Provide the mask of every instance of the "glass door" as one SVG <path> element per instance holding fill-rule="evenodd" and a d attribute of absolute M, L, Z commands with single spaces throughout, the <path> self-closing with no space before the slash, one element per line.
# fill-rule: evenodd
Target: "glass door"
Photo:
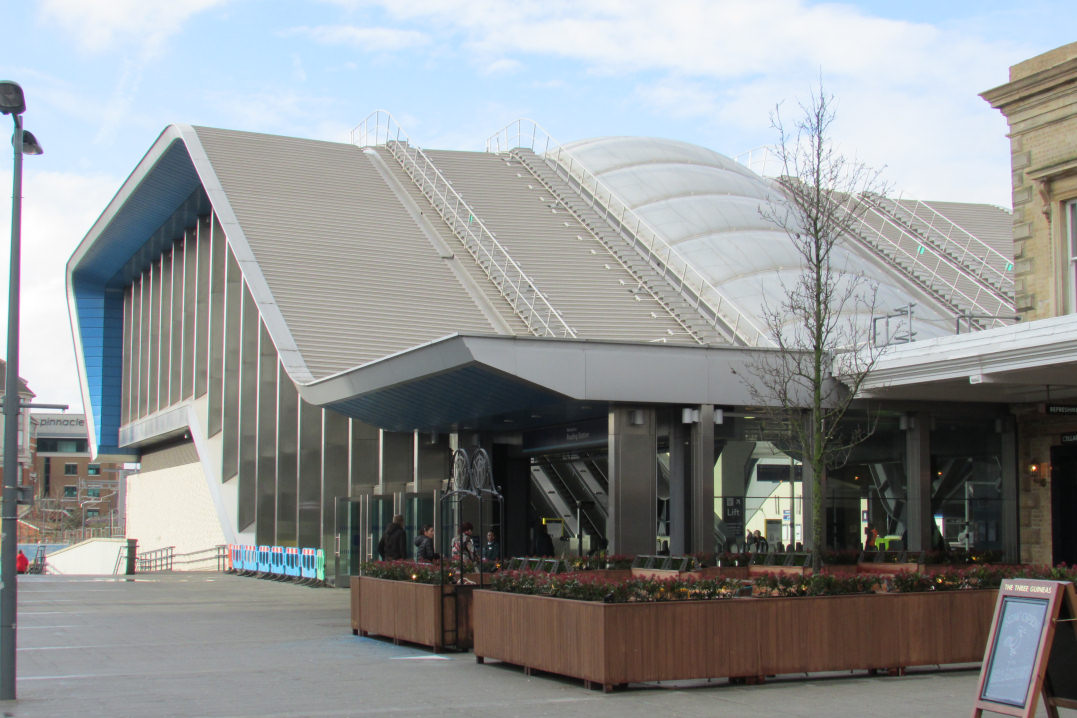
<path fill-rule="evenodd" d="M 335 505 L 335 533 L 333 565 L 334 586 L 348 588 L 350 581 L 350 576 L 359 574 L 359 565 L 362 559 L 362 534 L 360 526 L 360 500 L 346 497 L 337 497 Z"/>
<path fill-rule="evenodd" d="M 394 509 L 394 497 L 390 495 L 370 496 L 370 521 L 367 534 L 371 560 L 382 560 L 377 553 L 377 546 L 380 538 L 392 520 Z"/>
<path fill-rule="evenodd" d="M 414 541 L 424 526 L 429 525 L 434 526 L 434 492 L 428 492 L 423 494 L 410 493 L 405 496 L 405 529 L 407 533 L 407 554 L 414 556 L 415 550 Z"/>

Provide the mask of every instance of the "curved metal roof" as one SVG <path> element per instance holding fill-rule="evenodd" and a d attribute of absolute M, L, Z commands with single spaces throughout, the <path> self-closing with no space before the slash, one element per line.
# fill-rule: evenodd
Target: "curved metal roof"
<path fill-rule="evenodd" d="M 786 215 L 790 209 L 779 188 L 735 161 L 709 149 L 674 140 L 626 137 L 605 137 L 564 144 L 567 150 L 726 296 L 761 326 L 764 307 L 779 308 L 787 286 L 792 286 L 801 273 L 801 260 L 786 233 L 765 217 Z M 933 300 L 912 285 L 895 268 L 889 267 L 849 240 L 837 246 L 833 267 L 864 275 L 878 285 L 877 314 L 916 303 L 917 339 L 952 333 L 953 316 L 938 309 Z M 865 313 L 860 320 L 866 324 L 872 318 Z"/>

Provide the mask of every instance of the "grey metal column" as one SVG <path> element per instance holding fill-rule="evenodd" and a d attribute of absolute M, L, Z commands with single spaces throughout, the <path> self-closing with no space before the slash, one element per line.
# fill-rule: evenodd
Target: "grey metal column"
<path fill-rule="evenodd" d="M 694 433 L 687 424 L 682 423 L 678 414 L 670 418 L 669 429 L 669 483 L 670 553 L 674 555 L 683 555 L 689 551 L 691 526 L 690 512 L 692 475 L 693 466 L 692 443 Z"/>
<path fill-rule="evenodd" d="M 13 191 L 9 272 L 7 354 L 3 415 L 4 419 L 4 468 L 0 525 L 0 614 L 2 618 L 0 622 L 0 699 L 14 699 L 16 695 L 16 621 L 17 599 L 16 563 L 17 540 L 17 488 L 19 476 L 18 453 L 18 426 L 21 400 L 18 392 L 19 354 L 19 328 L 21 214 L 23 131 L 20 116 L 15 114 Z"/>
<path fill-rule="evenodd" d="M 931 549 L 932 525 L 931 496 L 930 416 L 925 413 L 908 414 L 905 419 L 906 433 L 907 497 L 906 517 L 908 550 L 919 551 Z"/>
<path fill-rule="evenodd" d="M 656 454 L 656 426 L 655 411 L 651 408 L 635 408 L 618 406 L 612 408 L 609 414 L 609 512 L 607 532 L 610 541 L 609 552 L 620 554 L 654 554 L 657 519 Z"/>
<path fill-rule="evenodd" d="M 817 547 L 813 545 L 814 527 L 814 513 L 813 508 L 814 492 L 814 473 L 810 461 L 804 460 L 802 464 L 802 542 L 804 547 L 812 551 L 820 551 L 825 547 Z M 824 523 L 825 521 L 825 503 L 824 505 Z M 745 537 L 741 536 L 742 543 Z"/>
<path fill-rule="evenodd" d="M 1017 442 L 1016 423 L 1013 416 L 999 418 L 1000 428 L 1000 454 L 1002 486 L 1002 522 L 1003 548 L 1006 560 L 1013 563 L 1018 563 L 1020 559 L 1020 543 L 1019 526 Z"/>
<path fill-rule="evenodd" d="M 715 550 L 714 541 L 714 412 L 714 405 L 701 405 L 699 409 L 699 421 L 691 426 L 691 442 L 692 454 L 690 484 L 690 541 L 688 550 L 696 552 L 709 552 Z"/>

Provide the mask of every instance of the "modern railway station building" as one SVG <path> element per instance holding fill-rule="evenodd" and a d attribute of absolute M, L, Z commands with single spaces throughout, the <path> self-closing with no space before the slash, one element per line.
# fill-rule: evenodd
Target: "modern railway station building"
<path fill-rule="evenodd" d="M 736 546 L 748 529 L 790 546 L 811 536 L 807 469 L 769 433 L 748 388 L 758 354 L 775 351 L 762 315 L 800 268 L 788 236 L 763 217 L 784 202 L 777 184 L 721 154 L 676 140 L 609 137 L 559 145 L 533 125 L 519 122 L 488 139 L 486 152 L 420 149 L 388 115 L 376 112 L 345 144 L 183 125 L 167 127 L 87 234 L 68 263 L 68 296 L 91 437 L 98 454 L 141 461 L 141 473 L 128 479 L 128 533 L 149 549 L 172 544 L 179 551 L 233 543 L 323 548 L 329 575 L 345 576 L 373 547 L 392 514 L 404 514 L 409 534 L 432 522 L 445 542 L 458 515 L 448 521 L 439 506 L 456 448 L 488 453 L 503 509 L 481 518 L 500 529 L 506 554 L 528 554 L 536 531 L 552 532 L 557 551 L 598 550 L 627 554 L 713 552 Z M 878 421 L 876 431 L 823 483 L 828 547 L 857 549 L 868 521 L 912 551 L 962 546 L 1028 561 L 1077 560 L 1077 531 L 1057 519 L 1076 498 L 1077 465 L 1065 437 L 1077 429 L 1077 332 L 1069 274 L 1056 271 L 1064 308 L 1037 315 L 1027 305 L 1036 247 L 1013 233 L 1023 214 L 981 205 L 870 197 L 862 218 L 840 245 L 841 260 L 878 284 L 878 312 L 858 319 L 885 350 L 855 410 Z M 1060 218 L 1076 216 L 1077 190 L 1044 199 Z M 1077 61 L 1077 47 L 1031 72 L 1055 76 Z M 1050 226 L 1060 246 L 1075 235 L 1067 222 Z M 1074 173 L 1046 174 L 1062 189 Z"/>

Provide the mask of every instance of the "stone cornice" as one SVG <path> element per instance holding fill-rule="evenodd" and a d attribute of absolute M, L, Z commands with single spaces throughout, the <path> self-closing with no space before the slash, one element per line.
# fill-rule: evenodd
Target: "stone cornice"
<path fill-rule="evenodd" d="M 1023 78 L 983 92 L 979 95 L 997 109 L 1009 115 L 1009 111 L 1005 108 L 1044 94 L 1067 83 L 1077 83 L 1077 57 Z"/>

